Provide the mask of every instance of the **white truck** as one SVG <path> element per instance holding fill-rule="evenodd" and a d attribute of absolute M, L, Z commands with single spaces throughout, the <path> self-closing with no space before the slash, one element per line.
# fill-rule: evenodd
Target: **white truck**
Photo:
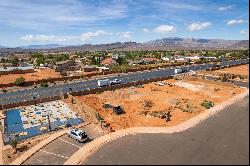
<path fill-rule="evenodd" d="M 110 82 L 111 85 L 120 84 L 122 83 L 122 81 L 118 79 L 115 79 L 111 81 Z"/>
<path fill-rule="evenodd" d="M 110 85 L 110 80 L 108 79 L 104 79 L 106 80 L 98 80 L 98 85 L 99 87 L 108 86 Z"/>
<path fill-rule="evenodd" d="M 178 74 L 183 72 L 183 69 L 179 68 L 176 68 L 174 71 L 175 74 Z"/>

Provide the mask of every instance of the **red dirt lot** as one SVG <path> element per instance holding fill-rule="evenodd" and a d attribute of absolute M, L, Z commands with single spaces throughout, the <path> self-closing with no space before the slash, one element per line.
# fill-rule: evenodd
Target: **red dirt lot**
<path fill-rule="evenodd" d="M 82 96 L 78 96 L 77 99 L 85 103 L 98 112 L 104 120 L 108 122 L 114 130 L 132 127 L 153 126 L 174 126 L 195 116 L 206 110 L 201 104 L 205 100 L 212 101 L 216 105 L 235 95 L 245 91 L 245 89 L 231 85 L 231 84 L 212 81 L 204 80 L 196 78 L 186 78 L 180 81 L 174 79 L 162 81 L 169 84 L 167 85 L 161 86 L 154 83 L 144 84 L 144 88 L 133 87 L 125 88 L 113 91 L 106 91 L 100 94 L 93 94 Z M 109 103 L 113 105 L 121 105 L 124 109 L 125 113 L 121 115 L 115 115 L 111 109 L 102 108 L 104 103 Z M 166 120 L 153 116 L 162 112 L 167 112 L 169 111 L 171 115 L 171 121 L 166 122 Z"/>
<path fill-rule="evenodd" d="M 25 79 L 25 81 L 35 81 L 50 78 L 56 78 L 63 77 L 60 74 L 60 73 L 53 71 L 55 70 L 49 69 L 35 69 L 35 72 L 31 73 L 19 74 L 12 74 L 4 75 L 0 75 L 0 84 L 5 84 L 14 83 L 16 79 L 20 77 L 24 77 Z"/>

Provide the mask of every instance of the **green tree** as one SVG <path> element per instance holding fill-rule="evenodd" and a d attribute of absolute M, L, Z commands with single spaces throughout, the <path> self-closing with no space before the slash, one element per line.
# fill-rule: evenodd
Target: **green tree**
<path fill-rule="evenodd" d="M 18 142 L 17 140 L 14 140 L 10 142 L 10 144 L 15 150 L 17 148 Z"/>
<path fill-rule="evenodd" d="M 117 62 L 119 65 L 127 64 L 127 62 L 126 58 L 122 57 L 118 57 Z"/>
<path fill-rule="evenodd" d="M 36 65 L 44 64 L 45 62 L 45 58 L 43 54 L 44 53 L 35 52 L 37 53 L 33 53 L 32 56 L 34 58 L 36 58 Z"/>
<path fill-rule="evenodd" d="M 3 58 L 2 57 L 0 62 L 2 63 L 5 63 L 5 59 Z"/>
<path fill-rule="evenodd" d="M 12 66 L 18 66 L 19 60 L 17 57 L 14 57 L 11 62 L 12 64 Z"/>
<path fill-rule="evenodd" d="M 18 86 L 23 86 L 25 82 L 25 78 L 21 77 L 20 77 L 16 79 L 15 84 Z"/>
<path fill-rule="evenodd" d="M 96 65 L 97 64 L 97 60 L 96 60 L 95 56 L 92 56 L 91 64 Z"/>
<path fill-rule="evenodd" d="M 37 58 L 36 61 L 36 65 L 40 66 L 38 65 L 43 64 L 45 63 L 45 59 L 41 58 Z"/>

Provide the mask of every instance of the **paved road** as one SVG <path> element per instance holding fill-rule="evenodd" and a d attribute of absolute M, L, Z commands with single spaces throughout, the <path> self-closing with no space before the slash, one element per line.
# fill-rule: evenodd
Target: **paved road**
<path fill-rule="evenodd" d="M 3 105 L 13 103 L 17 103 L 32 100 L 34 99 L 34 96 L 38 99 L 49 97 L 58 96 L 61 94 L 65 94 L 69 92 L 75 92 L 84 91 L 88 89 L 93 89 L 98 87 L 97 84 L 97 80 L 99 79 L 92 79 L 94 80 L 90 80 L 81 82 L 56 85 L 44 88 L 39 88 L 24 90 L 20 90 L 13 92 L 9 92 L 2 94 L 0 94 L 0 105 Z M 110 79 L 119 79 L 123 80 L 123 83 L 135 82 L 135 81 L 151 79 L 162 77 L 164 77 L 174 75 L 174 68 L 166 68 L 162 69 L 149 71 L 138 72 L 134 73 L 130 73 L 126 75 L 110 77 Z M 208 69 L 213 67 L 213 64 L 201 64 L 199 65 L 193 65 L 182 67 L 183 68 L 187 70 L 203 70 Z M 236 64 L 248 63 L 248 60 L 238 60 L 236 61 L 230 61 L 221 63 L 220 65 L 223 66 L 231 65 Z"/>
<path fill-rule="evenodd" d="M 52 142 L 46 146 L 36 153 L 26 161 L 22 164 L 25 165 L 61 165 L 80 148 L 82 147 L 87 143 L 79 143 L 71 138 L 70 138 L 65 134 Z M 89 125 L 82 128 L 81 129 L 87 132 L 88 135 L 93 139 L 94 139 L 102 135 L 103 135 L 103 133 L 101 129 L 93 125 Z"/>
<path fill-rule="evenodd" d="M 207 164 L 215 165 L 216 164 L 249 164 L 249 97 L 245 97 L 242 101 L 232 105 L 214 116 L 207 119 L 197 126 L 189 129 L 183 132 L 171 134 L 140 134 L 132 136 L 127 136 L 117 140 L 115 140 L 105 145 L 92 156 L 84 164 L 91 165 L 93 164 L 98 165 L 102 164 L 103 165 L 109 164 L 110 165 L 122 164 L 126 165 L 139 164 L 145 165 L 150 164 L 154 165 L 159 164 Z"/>

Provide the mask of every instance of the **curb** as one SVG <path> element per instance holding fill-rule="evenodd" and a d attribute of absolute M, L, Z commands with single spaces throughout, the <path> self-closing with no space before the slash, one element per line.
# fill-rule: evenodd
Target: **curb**
<path fill-rule="evenodd" d="M 88 143 L 72 155 L 63 165 L 77 165 L 82 163 L 92 154 L 105 144 L 113 140 L 129 135 L 137 134 L 142 133 L 174 133 L 183 131 L 193 127 L 209 117 L 213 115 L 243 98 L 249 95 L 249 91 L 246 87 L 246 91 L 231 98 L 212 108 L 188 120 L 176 126 L 170 127 L 134 127 L 126 129 L 119 130 L 113 133 L 107 134 L 96 139 L 89 143 Z"/>

